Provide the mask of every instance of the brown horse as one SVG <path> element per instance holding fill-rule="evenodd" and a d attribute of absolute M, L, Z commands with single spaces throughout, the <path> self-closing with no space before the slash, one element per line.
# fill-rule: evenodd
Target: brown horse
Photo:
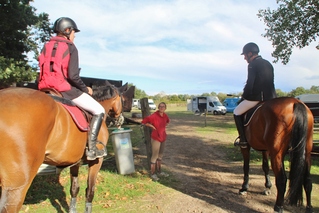
<path fill-rule="evenodd" d="M 311 199 L 312 184 L 310 176 L 312 142 L 314 120 L 311 112 L 303 103 L 296 99 L 287 97 L 273 99 L 265 102 L 256 110 L 253 116 L 246 126 L 245 131 L 249 145 L 245 148 L 240 148 L 244 159 L 244 181 L 240 190 L 241 195 L 248 191 L 249 173 L 250 147 L 258 151 L 262 151 L 263 157 L 262 167 L 264 171 L 266 181 L 265 186 L 268 191 L 272 185 L 269 176 L 269 172 L 268 157 L 270 157 L 272 169 L 275 176 L 277 191 L 277 196 L 274 208 L 275 212 L 283 212 L 284 199 L 286 188 L 287 178 L 284 165 L 284 157 L 288 152 L 290 156 L 289 189 L 287 195 L 288 204 L 293 205 L 301 205 L 303 201 L 302 192 L 302 185 L 306 193 L 306 202 L 307 200 L 306 212 L 312 212 Z"/>
<path fill-rule="evenodd" d="M 71 197 L 70 212 L 76 212 L 76 197 L 79 191 L 79 187 L 77 178 L 81 161 L 86 161 L 85 152 L 88 132 L 80 131 L 65 108 L 43 92 L 31 89 L 23 88 L 9 88 L 0 90 L 0 142 L 1 146 L 0 153 L 0 178 L 1 188 L 0 213 L 14 213 L 18 212 L 24 201 L 28 189 L 37 173 L 39 167 L 43 163 L 55 166 L 65 167 L 70 166 L 71 182 Z M 113 91 L 109 86 L 101 86 L 94 90 L 93 96 L 105 109 L 107 114 L 111 109 L 116 117 L 122 113 L 122 107 L 121 94 L 125 88 L 118 88 L 113 87 L 114 93 L 113 97 L 109 99 L 105 99 L 106 91 Z M 86 193 L 86 212 L 91 212 L 96 179 L 104 158 L 100 158 L 93 161 L 88 161 L 88 175 Z M 105 122 L 103 122 L 98 138 L 102 143 L 99 148 L 105 148 L 109 135 Z"/>

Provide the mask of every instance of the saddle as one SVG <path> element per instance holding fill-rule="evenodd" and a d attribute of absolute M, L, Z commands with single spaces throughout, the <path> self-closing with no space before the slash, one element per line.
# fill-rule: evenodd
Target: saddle
<path fill-rule="evenodd" d="M 88 131 L 89 129 L 89 123 L 92 117 L 90 113 L 79 107 L 71 100 L 64 98 L 61 94 L 61 93 L 54 89 L 50 88 L 47 88 L 39 90 L 47 94 L 51 97 L 58 103 L 62 105 L 69 113 L 77 126 L 81 131 Z"/>
<path fill-rule="evenodd" d="M 261 102 L 259 103 L 254 107 L 248 110 L 244 115 L 244 126 L 248 126 L 252 118 L 257 111 L 257 110 L 261 108 L 264 103 L 265 102 Z"/>

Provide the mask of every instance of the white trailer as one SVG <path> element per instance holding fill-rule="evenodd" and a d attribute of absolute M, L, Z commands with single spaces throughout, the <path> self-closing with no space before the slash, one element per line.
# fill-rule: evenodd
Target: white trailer
<path fill-rule="evenodd" d="M 196 113 L 203 113 L 207 112 L 208 114 L 212 114 L 216 115 L 220 114 L 225 115 L 226 113 L 226 108 L 219 100 L 217 96 L 200 96 L 196 97 L 191 98 L 193 99 L 188 99 L 187 102 L 187 110 Z"/>

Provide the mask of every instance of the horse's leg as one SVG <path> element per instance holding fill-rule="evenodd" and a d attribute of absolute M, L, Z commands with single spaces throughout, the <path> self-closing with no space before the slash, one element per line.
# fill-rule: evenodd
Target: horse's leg
<path fill-rule="evenodd" d="M 2 183 L 1 191 L 0 208 L 0 212 L 3 213 L 12 213 L 19 212 L 25 198 L 26 193 L 30 185 L 29 184 L 25 185 L 23 185 L 17 188 L 6 187 L 3 185 L 7 183 Z"/>
<path fill-rule="evenodd" d="M 250 164 L 249 166 L 250 160 L 250 148 L 248 145 L 247 148 L 241 148 L 242 156 L 243 154 L 244 163 L 243 167 L 244 175 L 244 181 L 242 185 L 242 187 L 239 191 L 239 194 L 243 194 L 242 195 L 246 194 L 249 186 L 249 172 Z"/>
<path fill-rule="evenodd" d="M 311 156 L 309 153 L 306 159 L 306 162 L 305 177 L 303 185 L 304 185 L 304 189 L 306 194 L 306 198 L 307 204 L 306 209 L 306 213 L 311 213 L 313 212 L 313 208 L 311 202 L 312 183 L 310 176 L 310 174 Z"/>
<path fill-rule="evenodd" d="M 103 162 L 103 158 L 99 158 L 93 161 L 89 161 L 88 166 L 88 175 L 86 193 L 86 213 L 91 213 L 92 211 L 92 201 L 94 197 L 94 193 L 96 181 L 98 173 L 99 172 Z"/>
<path fill-rule="evenodd" d="M 20 161 L 16 160 L 15 162 L 7 162 L 7 167 L 1 167 L 0 175 L 1 179 L 0 183 L 1 187 L 0 210 L 1 213 L 17 213 L 21 208 L 25 199 L 26 194 L 37 172 L 37 168 L 41 165 L 41 161 L 35 162 L 34 165 L 25 163 L 27 162 L 26 158 L 22 158 L 22 159 L 26 161 Z M 21 158 L 20 154 L 17 159 Z"/>
<path fill-rule="evenodd" d="M 264 172 L 265 178 L 265 186 L 264 195 L 270 195 L 271 193 L 270 189 L 272 186 L 272 185 L 269 174 L 269 167 L 268 156 L 268 152 L 264 151 L 262 153 L 263 158 L 262 167 L 262 168 Z"/>
<path fill-rule="evenodd" d="M 276 202 L 274 207 L 274 211 L 279 213 L 283 212 L 284 197 L 286 189 L 287 179 L 287 177 L 284 168 L 283 156 L 280 157 L 282 158 L 277 158 L 271 157 L 271 161 L 272 167 L 275 177 L 276 185 L 277 189 L 277 193 Z"/>
<path fill-rule="evenodd" d="M 76 213 L 76 206 L 77 196 L 79 192 L 79 189 L 78 176 L 80 164 L 79 163 L 71 167 L 70 168 L 70 172 L 71 184 L 70 188 L 71 200 L 70 204 L 69 213 Z"/>

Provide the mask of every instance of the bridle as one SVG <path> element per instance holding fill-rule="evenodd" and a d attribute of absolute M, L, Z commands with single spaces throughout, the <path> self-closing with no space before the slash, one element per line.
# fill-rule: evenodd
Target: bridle
<path fill-rule="evenodd" d="M 109 115 L 112 114 L 110 115 L 114 114 L 114 116 L 116 112 L 113 111 L 113 109 L 108 112 L 106 116 L 108 117 L 106 119 L 110 121 L 108 127 L 114 126 L 119 127 L 122 125 L 123 125 L 125 119 L 122 112 L 123 112 L 123 103 L 124 103 L 122 94 L 119 94 L 118 90 L 112 85 L 113 87 L 120 97 L 122 109 L 121 112 L 120 112 L 118 117 L 112 116 Z"/>

